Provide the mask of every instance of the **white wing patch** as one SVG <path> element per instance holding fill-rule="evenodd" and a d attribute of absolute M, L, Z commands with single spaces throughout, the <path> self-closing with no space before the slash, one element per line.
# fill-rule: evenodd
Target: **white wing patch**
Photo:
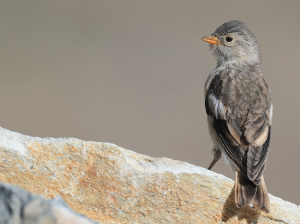
<path fill-rule="evenodd" d="M 272 124 L 273 112 L 273 106 L 272 104 L 270 110 L 269 122 L 270 126 Z"/>
<path fill-rule="evenodd" d="M 222 102 L 221 102 L 216 98 L 214 94 L 210 94 L 207 99 L 208 101 L 208 105 L 210 110 L 218 120 L 219 118 L 224 119 L 226 118 L 225 113 L 226 112 Z"/>

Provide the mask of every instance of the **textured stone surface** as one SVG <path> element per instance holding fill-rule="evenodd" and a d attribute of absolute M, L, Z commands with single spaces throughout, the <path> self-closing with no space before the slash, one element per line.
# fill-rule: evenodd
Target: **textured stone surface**
<path fill-rule="evenodd" d="M 75 213 L 68 208 L 61 198 L 56 198 L 51 200 L 47 200 L 41 197 L 25 191 L 17 187 L 7 184 L 0 183 L 0 223 L 3 224 L 91 224 L 96 223 L 82 216 Z"/>
<path fill-rule="evenodd" d="M 300 223 L 300 208 L 296 205 L 271 195 L 271 212 L 267 214 L 259 210 L 243 209 L 237 209 L 234 202 L 233 186 L 234 182 L 224 176 L 190 164 L 165 158 L 154 158 L 136 153 L 108 143 L 87 142 L 72 138 L 65 139 L 57 138 L 40 138 L 21 135 L 1 128 L 0 133 L 0 181 L 11 183 L 48 198 L 59 196 L 75 211 L 103 223 L 248 223 Z"/>

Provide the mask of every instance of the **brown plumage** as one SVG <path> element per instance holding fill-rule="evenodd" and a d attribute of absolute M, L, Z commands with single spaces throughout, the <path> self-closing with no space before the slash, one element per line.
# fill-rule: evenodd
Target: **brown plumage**
<path fill-rule="evenodd" d="M 270 203 L 263 176 L 268 154 L 271 130 L 271 125 L 273 110 L 270 90 L 262 75 L 260 68 L 260 58 L 257 41 L 255 37 L 245 24 L 239 21 L 231 21 L 222 25 L 210 36 L 203 38 L 203 40 L 211 44 L 211 49 L 218 62 L 217 68 L 210 74 L 205 85 L 205 105 L 207 114 L 210 133 L 214 144 L 214 159 L 209 167 L 210 170 L 223 154 L 227 162 L 236 173 L 235 192 L 235 200 L 237 207 L 243 207 L 247 205 L 253 208 L 257 207 L 269 213 Z"/>

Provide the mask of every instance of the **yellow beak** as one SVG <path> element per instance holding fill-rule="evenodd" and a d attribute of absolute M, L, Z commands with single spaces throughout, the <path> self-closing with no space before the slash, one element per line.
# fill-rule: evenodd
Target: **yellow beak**
<path fill-rule="evenodd" d="M 214 45 L 218 45 L 219 43 L 219 42 L 218 38 L 217 38 L 213 36 L 205 36 L 207 37 L 203 37 L 202 40 L 206 42 Z"/>

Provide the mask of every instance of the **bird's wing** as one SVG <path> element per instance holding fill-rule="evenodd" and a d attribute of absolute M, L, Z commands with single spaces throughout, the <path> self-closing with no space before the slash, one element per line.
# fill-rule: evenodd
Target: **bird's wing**
<path fill-rule="evenodd" d="M 269 120 L 270 113 L 252 113 L 250 110 L 246 113 L 233 116 L 230 116 L 234 110 L 239 110 L 238 106 L 232 106 L 233 108 L 227 105 L 224 105 L 222 101 L 218 99 L 219 97 L 214 95 L 214 91 L 208 91 L 205 100 L 206 111 L 211 120 L 212 120 L 213 126 L 224 149 L 236 168 L 245 176 L 255 183 L 259 184 L 261 175 L 262 175 L 266 161 L 269 146 L 271 126 Z"/>

